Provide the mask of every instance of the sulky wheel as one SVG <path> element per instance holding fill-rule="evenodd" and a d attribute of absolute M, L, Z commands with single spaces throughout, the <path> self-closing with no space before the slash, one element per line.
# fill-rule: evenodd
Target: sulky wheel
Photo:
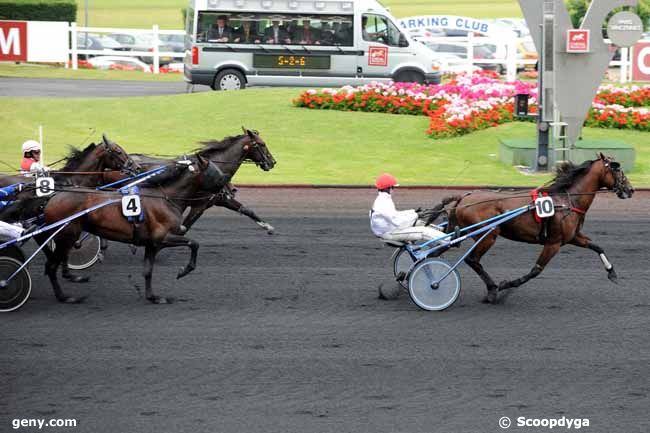
<path fill-rule="evenodd" d="M 79 239 L 69 251 L 68 262 L 68 268 L 75 270 L 81 270 L 89 268 L 97 262 L 102 254 L 101 249 L 102 239 L 96 236 L 83 231 Z M 54 241 L 51 245 L 53 251 L 56 247 Z"/>
<path fill-rule="evenodd" d="M 414 260 L 406 250 L 404 247 L 396 249 L 392 256 L 393 272 L 397 282 L 405 289 L 408 289 L 408 276 L 409 272 L 413 266 Z"/>
<path fill-rule="evenodd" d="M 18 309 L 26 302 L 30 295 L 32 284 L 31 278 L 26 267 L 19 271 L 13 278 L 8 279 L 21 267 L 22 263 L 10 257 L 0 256 L 0 312 L 9 312 Z"/>
<path fill-rule="evenodd" d="M 447 262 L 437 259 L 425 259 L 417 264 L 413 269 L 409 277 L 409 294 L 414 303 L 423 309 L 430 311 L 436 311 L 443 310 L 451 306 L 457 299 L 459 295 L 461 286 L 460 277 L 456 269 L 453 269 Z M 448 274 L 440 283 L 435 283 L 446 274 Z"/>
<path fill-rule="evenodd" d="M 10 257 L 22 263 L 25 262 L 26 258 L 21 248 L 14 244 L 6 247 L 0 250 L 0 256 Z"/>
<path fill-rule="evenodd" d="M 101 255 L 101 251 L 102 243 L 101 239 L 97 236 L 84 232 L 69 252 L 68 263 L 69 269 L 78 270 L 86 269 L 94 265 L 99 259 Z"/>

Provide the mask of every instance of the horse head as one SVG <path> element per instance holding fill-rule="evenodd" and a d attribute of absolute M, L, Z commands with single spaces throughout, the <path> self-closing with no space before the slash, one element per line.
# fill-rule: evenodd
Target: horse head
<path fill-rule="evenodd" d="M 611 191 L 614 191 L 620 199 L 624 199 L 631 198 L 634 192 L 634 189 L 623 171 L 620 163 L 612 160 L 612 158 L 606 156 L 602 153 L 599 153 L 596 164 L 599 164 L 600 174 L 599 180 L 601 187 L 604 187 Z"/>
<path fill-rule="evenodd" d="M 270 171 L 275 166 L 276 161 L 270 152 L 266 144 L 259 135 L 258 131 L 247 129 L 242 126 L 242 129 L 247 139 L 245 142 L 243 149 L 245 152 L 245 159 L 252 161 L 264 171 Z"/>
<path fill-rule="evenodd" d="M 132 157 L 120 146 L 116 143 L 107 138 L 106 134 L 102 134 L 102 142 L 101 146 L 97 146 L 104 152 L 97 156 L 98 159 L 104 158 L 106 167 L 112 170 L 118 170 L 130 175 L 135 175 L 141 168 L 138 163 L 134 161 Z"/>

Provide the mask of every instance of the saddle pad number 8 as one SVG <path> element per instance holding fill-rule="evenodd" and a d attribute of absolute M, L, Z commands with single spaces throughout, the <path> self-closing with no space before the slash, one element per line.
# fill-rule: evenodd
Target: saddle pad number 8
<path fill-rule="evenodd" d="M 547 197 L 540 197 L 535 200 L 535 206 L 537 215 L 541 218 L 548 218 L 554 216 L 555 212 L 554 204 L 552 197 L 545 196 Z"/>
<path fill-rule="evenodd" d="M 137 217 L 141 215 L 142 211 L 139 195 L 126 195 L 122 197 L 122 212 L 125 217 Z"/>
<path fill-rule="evenodd" d="M 36 188 L 36 193 L 37 197 L 41 197 L 48 196 L 54 193 L 55 183 L 53 177 L 38 177 L 35 182 Z"/>

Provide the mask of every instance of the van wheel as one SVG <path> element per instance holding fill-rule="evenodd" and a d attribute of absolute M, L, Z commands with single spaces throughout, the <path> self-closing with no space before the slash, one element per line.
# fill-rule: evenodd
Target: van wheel
<path fill-rule="evenodd" d="M 425 80 L 424 76 L 422 73 L 415 71 L 405 71 L 398 73 L 395 77 L 394 81 L 397 82 L 414 83 L 423 84 Z"/>
<path fill-rule="evenodd" d="M 226 69 L 219 72 L 216 77 L 213 88 L 215 90 L 238 90 L 246 88 L 246 83 L 245 78 L 243 74 L 237 70 L 233 69 Z"/>

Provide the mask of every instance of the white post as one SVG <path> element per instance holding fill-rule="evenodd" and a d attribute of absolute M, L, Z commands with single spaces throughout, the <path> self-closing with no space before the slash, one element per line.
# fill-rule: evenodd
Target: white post
<path fill-rule="evenodd" d="M 160 62 L 159 53 L 159 25 L 153 25 L 153 45 L 154 43 L 153 50 L 154 55 L 153 60 L 153 73 L 158 75 L 159 71 Z"/>
<path fill-rule="evenodd" d="M 507 65 L 507 73 L 506 78 L 508 82 L 512 82 L 516 80 L 517 76 L 517 55 L 516 40 L 513 36 L 513 38 L 509 38 L 507 45 L 507 52 L 506 56 Z"/>
<path fill-rule="evenodd" d="M 39 125 L 39 142 L 41 146 L 41 157 L 40 155 L 41 166 L 44 166 L 45 164 L 44 148 L 43 143 L 43 129 L 42 125 Z"/>
<path fill-rule="evenodd" d="M 77 71 L 78 67 L 78 56 L 77 52 L 78 48 L 77 43 L 77 27 L 76 22 L 72 22 L 74 23 L 70 23 L 70 29 L 71 47 L 71 51 L 72 69 Z"/>
<path fill-rule="evenodd" d="M 621 62 L 620 67 L 620 83 L 623 84 L 627 82 L 628 78 L 629 53 L 629 48 L 623 47 L 621 50 L 621 54 L 620 58 Z"/>
<path fill-rule="evenodd" d="M 472 73 L 474 68 L 473 69 L 474 64 L 473 43 L 473 34 L 470 32 L 468 32 L 467 39 L 467 71 L 468 73 Z"/>

